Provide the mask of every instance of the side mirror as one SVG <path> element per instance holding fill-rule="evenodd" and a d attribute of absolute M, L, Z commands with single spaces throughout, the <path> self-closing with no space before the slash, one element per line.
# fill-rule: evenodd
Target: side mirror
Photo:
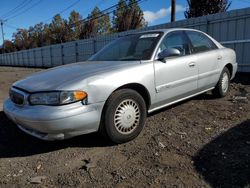
<path fill-rule="evenodd" d="M 174 48 L 168 48 L 164 50 L 158 54 L 158 59 L 160 60 L 164 60 L 168 57 L 179 56 L 181 55 L 181 53 L 178 49 Z"/>

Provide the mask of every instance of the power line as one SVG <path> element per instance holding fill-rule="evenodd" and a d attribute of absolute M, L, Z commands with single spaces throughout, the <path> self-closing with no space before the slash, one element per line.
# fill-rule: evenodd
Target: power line
<path fill-rule="evenodd" d="M 73 23 L 68 26 L 70 28 L 75 27 L 76 24 L 82 24 L 89 21 L 93 20 L 98 19 L 106 15 L 108 15 L 114 12 L 119 4 L 120 3 L 118 3 L 114 5 L 101 11 L 100 12 L 98 16 L 92 17 L 94 16 L 89 16 L 83 19 Z M 132 7 L 132 5 L 139 3 L 137 4 L 139 4 L 145 1 L 148 1 L 146 0 L 138 0 L 128 5 L 125 5 L 122 7 L 119 8 L 121 9 L 127 6 Z M 5 23 L 5 27 L 6 26 L 13 29 L 21 29 L 16 27 Z M 66 11 L 67 8 L 67 10 L 73 6 L 73 4 L 70 5 L 70 6 L 60 12 L 65 11 Z M 74 3 L 74 4 L 79 3 L 77 2 L 81 0 L 79 0 Z M 128 2 L 128 0 L 124 0 L 127 2 Z M 41 1 L 43 0 L 40 0 L 38 3 Z M 5 22 L 8 20 L 4 20 Z M 101 2 L 104 0 L 99 1 Z"/>
<path fill-rule="evenodd" d="M 27 12 L 28 11 L 42 2 L 42 0 L 39 0 L 38 2 L 29 7 L 23 11 L 17 14 L 10 17 L 5 18 L 8 20 L 9 20 L 14 18 L 18 16 Z"/>
<path fill-rule="evenodd" d="M 61 11 L 53 15 L 61 14 L 65 12 L 74 6 L 81 1 L 79 0 L 75 2 L 67 7 Z M 94 6 L 99 6 L 97 5 L 102 4 L 100 3 L 107 0 L 101 0 Z M 46 22 L 54 18 L 54 16 L 52 17 L 47 19 L 42 22 Z M 84 12 L 89 10 L 92 8 L 85 10 Z"/>
<path fill-rule="evenodd" d="M 96 5 L 89 8 L 83 11 L 84 12 L 85 12 L 89 11 L 95 7 L 99 6 L 102 2 L 107 1 L 105 0 L 100 0 Z"/>
<path fill-rule="evenodd" d="M 74 6 L 81 1 L 79 0 L 77 0 L 77 1 L 67 7 L 58 13 L 56 14 L 60 14 L 68 10 Z M 20 27 L 18 27 L 5 23 L 4 25 L 9 28 L 14 29 L 20 29 Z M 102 2 L 107 0 L 101 0 L 94 6 L 97 6 Z M 45 22 L 49 20 L 55 18 L 53 17 L 50 18 L 43 22 Z"/>
<path fill-rule="evenodd" d="M 30 3 L 32 0 L 25 0 L 23 1 L 14 8 L 0 16 L 2 18 L 6 17 L 12 14 L 12 13 L 16 13 L 16 10 L 18 12 L 19 11 Z"/>
<path fill-rule="evenodd" d="M 70 28 L 75 26 L 75 25 L 80 23 L 81 24 L 85 23 L 85 22 L 97 19 L 102 17 L 106 15 L 108 15 L 114 12 L 119 4 L 120 3 L 118 3 L 114 5 L 101 11 L 100 11 L 99 15 L 94 17 L 88 16 L 88 17 L 73 23 L 70 25 L 69 26 Z M 139 4 L 145 1 L 148 1 L 146 0 L 138 0 L 128 5 L 123 5 L 125 6 L 120 7 L 121 9 L 127 6 L 131 6 L 130 7 L 135 4 Z M 127 3 L 128 0 L 126 0 Z"/>
<path fill-rule="evenodd" d="M 54 15 L 61 14 L 66 11 L 68 10 L 80 2 L 80 0 L 78 0 L 76 1 L 61 11 L 58 13 Z M 47 19 L 43 22 L 46 22 L 54 18 L 55 17 L 52 17 Z"/>
<path fill-rule="evenodd" d="M 237 0 L 245 3 L 250 3 L 250 1 L 246 0 Z"/>
<path fill-rule="evenodd" d="M 5 26 L 13 29 L 17 29 L 16 30 L 20 28 L 13 26 L 6 23 L 5 22 Z"/>
<path fill-rule="evenodd" d="M 92 8 L 93 10 L 93 8 L 98 6 L 103 2 L 107 0 L 100 0 L 96 5 L 84 10 L 83 12 L 91 11 Z"/>
<path fill-rule="evenodd" d="M 4 32 L 5 35 L 13 35 L 13 33 L 11 32 Z"/>
<path fill-rule="evenodd" d="M 38 4 L 41 3 L 42 0 L 39 1 L 35 4 L 34 4 L 30 7 L 26 9 L 19 14 L 13 16 L 9 18 L 8 19 L 8 20 L 18 16 L 23 13 L 24 13 Z M 79 0 L 78 0 L 66 8 L 59 12 L 59 14 L 60 14 L 66 11 L 74 6 L 81 1 Z M 5 23 L 5 27 L 6 26 L 13 29 L 19 29 L 18 27 L 10 25 Z M 53 18 L 54 17 L 47 19 L 45 22 Z M 28 2 L 33 1 L 31 0 Z"/>

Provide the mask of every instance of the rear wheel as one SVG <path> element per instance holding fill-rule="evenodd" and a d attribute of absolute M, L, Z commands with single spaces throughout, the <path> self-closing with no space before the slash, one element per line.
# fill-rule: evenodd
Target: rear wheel
<path fill-rule="evenodd" d="M 217 97 L 225 97 L 227 94 L 229 90 L 230 82 L 230 73 L 228 69 L 228 68 L 225 67 L 222 72 L 219 80 L 216 86 L 212 92 L 213 92 L 213 94 Z"/>
<path fill-rule="evenodd" d="M 105 106 L 103 117 L 103 126 L 100 131 L 105 134 L 110 140 L 116 143 L 123 143 L 131 140 L 138 136 L 143 129 L 146 117 L 146 105 L 144 100 L 140 94 L 133 90 L 129 89 L 122 89 L 113 93 L 109 98 Z"/>

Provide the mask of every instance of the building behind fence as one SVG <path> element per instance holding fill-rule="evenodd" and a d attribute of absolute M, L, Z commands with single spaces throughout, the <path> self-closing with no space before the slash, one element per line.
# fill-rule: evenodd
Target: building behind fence
<path fill-rule="evenodd" d="M 225 46 L 234 49 L 237 55 L 237 61 L 239 65 L 238 71 L 243 72 L 250 72 L 250 8 L 246 8 L 222 13 L 184 20 L 148 27 L 143 29 L 130 31 L 109 35 L 101 36 L 94 38 L 75 41 L 65 43 L 26 50 L 10 53 L 0 54 L 0 65 L 13 66 L 38 67 L 52 67 L 81 61 L 85 60 L 102 48 L 106 44 L 120 36 L 139 31 L 178 27 L 191 28 L 198 29 L 207 33 L 219 41 Z"/>

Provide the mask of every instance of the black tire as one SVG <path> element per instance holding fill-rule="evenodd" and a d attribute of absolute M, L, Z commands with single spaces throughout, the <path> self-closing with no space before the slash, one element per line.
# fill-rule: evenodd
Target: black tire
<path fill-rule="evenodd" d="M 99 130 L 104 136 L 110 140 L 115 143 L 122 143 L 127 142 L 135 138 L 139 135 L 143 128 L 145 123 L 146 115 L 146 105 L 144 100 L 140 94 L 133 90 L 129 89 L 122 89 L 113 93 L 109 98 L 105 104 L 102 116 L 102 122 Z M 131 123 L 131 126 L 126 128 L 124 125 L 129 126 Z"/>
<path fill-rule="evenodd" d="M 220 78 L 216 86 L 212 91 L 212 92 L 215 97 L 221 98 L 226 96 L 229 90 L 230 84 L 230 73 L 227 67 L 224 67 L 224 68 L 220 76 Z M 228 78 L 226 85 L 224 85 L 224 88 L 223 85 L 224 83 L 222 82 L 225 82 L 225 76 L 227 76 L 227 80 Z M 226 90 L 225 88 L 226 86 Z"/>

